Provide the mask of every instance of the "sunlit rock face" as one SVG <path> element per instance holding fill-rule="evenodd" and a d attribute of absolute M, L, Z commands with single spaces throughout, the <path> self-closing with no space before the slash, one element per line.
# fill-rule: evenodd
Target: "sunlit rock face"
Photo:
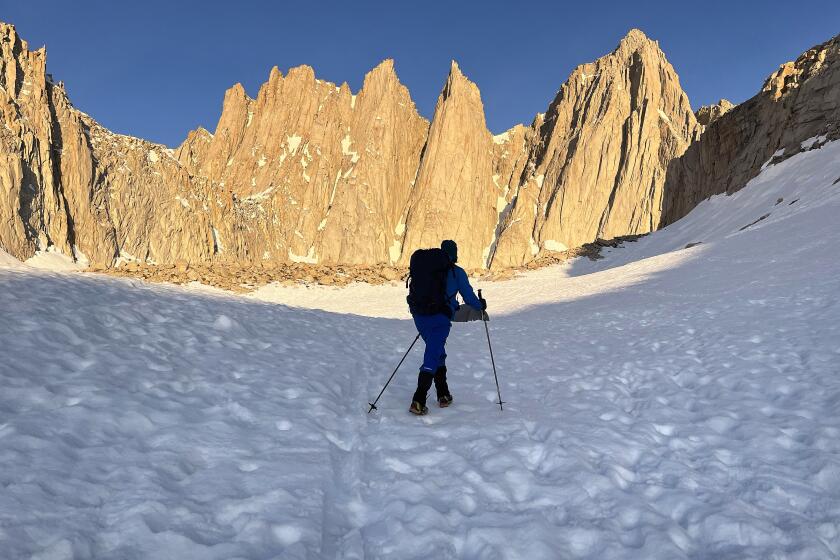
<path fill-rule="evenodd" d="M 0 108 L 3 125 L 0 136 L 0 244 L 17 258 L 26 259 L 38 250 L 55 249 L 80 260 L 111 265 L 121 258 L 154 261 L 164 261 L 185 258 L 199 260 L 213 257 L 213 243 L 207 212 L 197 210 L 186 201 L 207 196 L 204 181 L 194 179 L 171 155 L 171 151 L 162 146 L 110 132 L 72 106 L 61 83 L 54 83 L 46 71 L 45 49 L 30 51 L 11 25 L 0 24 Z"/>
<path fill-rule="evenodd" d="M 544 114 L 538 115 L 526 137 L 527 159 L 522 172 L 506 185 L 511 202 L 501 218 L 498 238 L 490 261 L 493 266 L 509 266 L 526 262 L 545 251 L 562 251 L 596 239 L 648 232 L 655 229 L 660 219 L 662 191 L 667 165 L 674 157 L 683 153 L 700 129 L 677 75 L 656 43 L 637 30 L 632 30 L 612 53 L 575 69 Z M 511 152 L 516 154 L 518 146 L 513 145 Z"/>
<path fill-rule="evenodd" d="M 726 99 L 721 99 L 715 104 L 702 106 L 695 113 L 698 123 L 702 126 L 708 126 L 735 107 L 735 105 Z"/>
<path fill-rule="evenodd" d="M 398 80 L 390 59 L 368 73 L 361 91 L 354 96 L 346 84 L 339 86 L 316 79 L 312 69 L 305 66 L 292 69 L 285 77 L 275 68 L 255 99 L 249 99 L 238 83 L 226 93 L 221 118 L 213 135 L 201 129 L 194 131 L 176 151 L 176 158 L 194 176 L 204 178 L 219 189 L 231 193 L 235 211 L 218 227 L 223 239 L 236 240 L 223 250 L 237 259 L 357 264 L 390 263 L 400 256 L 401 220 L 412 189 L 429 126 L 426 120 L 419 116 L 407 90 Z"/>
<path fill-rule="evenodd" d="M 575 69 L 544 113 L 495 137 L 487 128 L 480 91 L 453 61 L 430 123 L 420 115 L 388 59 L 368 73 L 359 92 L 318 79 L 307 65 L 291 69 L 285 76 L 275 67 L 253 100 L 238 83 L 226 92 L 215 132 L 197 128 L 175 149 L 111 132 L 72 106 L 62 85 L 47 75 L 45 50 L 31 51 L 11 25 L 0 25 L 0 246 L 22 260 L 50 248 L 102 268 L 133 261 L 157 264 L 183 262 L 244 265 L 290 263 L 405 266 L 413 250 L 451 238 L 459 242 L 460 263 L 470 268 L 510 268 L 596 240 L 648 232 L 681 216 L 710 194 L 738 189 L 782 148 L 788 150 L 809 137 L 838 132 L 838 40 L 816 47 L 772 75 L 757 97 L 733 109 L 724 102 L 693 113 L 675 71 L 655 42 L 633 29 L 612 53 Z"/>

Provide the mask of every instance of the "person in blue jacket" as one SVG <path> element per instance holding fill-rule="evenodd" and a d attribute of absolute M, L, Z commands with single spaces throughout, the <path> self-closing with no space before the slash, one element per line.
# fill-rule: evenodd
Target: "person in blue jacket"
<path fill-rule="evenodd" d="M 457 299 L 457 294 L 461 295 L 465 304 L 482 312 L 486 307 L 486 302 L 476 296 L 469 282 L 466 272 L 457 265 L 457 244 L 452 240 L 444 240 L 441 244 L 441 249 L 445 251 L 453 264 L 447 274 L 446 290 L 447 302 L 451 311 L 450 317 L 442 313 L 433 315 L 412 315 L 415 325 L 426 346 L 423 361 L 418 377 L 418 385 L 410 406 L 410 412 L 419 415 L 427 414 L 428 410 L 426 406 L 427 394 L 434 381 L 439 407 L 447 407 L 452 403 L 453 399 L 448 387 L 446 378 L 447 370 L 445 363 L 445 346 L 451 327 L 451 316 L 455 315 L 460 306 Z"/>

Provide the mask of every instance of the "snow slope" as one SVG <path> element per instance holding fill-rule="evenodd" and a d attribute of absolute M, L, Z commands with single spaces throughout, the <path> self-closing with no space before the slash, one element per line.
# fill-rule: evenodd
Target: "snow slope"
<path fill-rule="evenodd" d="M 10 269 L 14 268 L 18 269 L 26 267 L 22 262 L 16 259 L 0 248 L 0 268 L 5 269 Z"/>
<path fill-rule="evenodd" d="M 0 544 L 3 558 L 182 558 L 509 559 L 836 558 L 840 553 L 840 256 L 837 217 L 840 205 L 840 141 L 769 167 L 743 191 L 706 201 L 684 220 L 594 262 L 578 261 L 485 287 L 494 317 L 490 325 L 505 411 L 500 413 L 482 324 L 455 325 L 447 350 L 454 406 L 417 419 L 406 412 L 421 354 L 415 349 L 371 416 L 366 409 L 416 334 L 403 309 L 404 289 L 390 287 L 281 291 L 261 294 L 319 310 L 122 279 L 4 267 L 0 272 Z"/>

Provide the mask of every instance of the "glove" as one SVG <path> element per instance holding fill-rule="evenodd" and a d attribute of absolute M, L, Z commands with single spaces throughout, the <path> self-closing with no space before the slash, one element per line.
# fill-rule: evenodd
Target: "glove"
<path fill-rule="evenodd" d="M 479 300 L 481 304 L 481 310 L 484 311 L 487 309 L 487 303 L 485 299 L 482 298 Z"/>

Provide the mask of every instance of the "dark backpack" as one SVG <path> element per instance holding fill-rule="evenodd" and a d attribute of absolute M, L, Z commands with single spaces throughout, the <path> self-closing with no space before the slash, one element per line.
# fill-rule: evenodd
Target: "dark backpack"
<path fill-rule="evenodd" d="M 451 318 L 452 311 L 448 303 L 449 296 L 446 292 L 447 276 L 453 265 L 447 253 L 441 249 L 418 249 L 411 255 L 409 276 L 406 281 L 409 289 L 407 300 L 412 315 L 428 315 L 443 314 Z"/>

